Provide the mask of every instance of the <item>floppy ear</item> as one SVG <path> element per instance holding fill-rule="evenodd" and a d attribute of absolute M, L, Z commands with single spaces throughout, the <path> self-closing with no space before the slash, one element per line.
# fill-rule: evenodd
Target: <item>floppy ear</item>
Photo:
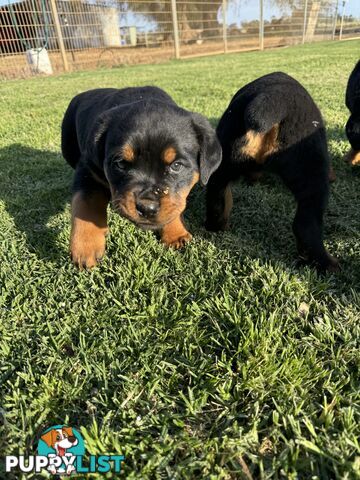
<path fill-rule="evenodd" d="M 48 446 L 54 448 L 53 446 L 54 446 L 56 439 L 56 433 L 54 429 L 52 429 L 40 437 Z"/>
<path fill-rule="evenodd" d="M 200 181 L 202 187 L 206 185 L 212 173 L 217 169 L 221 162 L 222 156 L 222 151 L 220 143 L 214 130 L 207 119 L 201 115 L 196 113 L 192 113 L 193 123 L 194 128 L 197 135 L 199 146 L 199 153 Z"/>
<path fill-rule="evenodd" d="M 72 427 L 65 427 L 65 426 L 61 429 L 69 436 L 74 436 L 73 433 Z"/>
<path fill-rule="evenodd" d="M 92 164 L 95 164 L 98 168 L 103 169 L 103 167 L 105 156 L 105 145 L 107 132 L 110 121 L 110 116 L 109 112 L 106 112 L 98 117 L 90 131 L 87 140 L 87 144 L 86 155 Z"/>

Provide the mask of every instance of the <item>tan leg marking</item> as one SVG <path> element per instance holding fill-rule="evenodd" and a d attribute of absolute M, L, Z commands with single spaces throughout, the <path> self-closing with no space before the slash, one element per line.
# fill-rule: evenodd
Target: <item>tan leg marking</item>
<path fill-rule="evenodd" d="M 95 193 L 85 197 L 82 192 L 78 192 L 73 196 L 72 203 L 72 223 L 70 247 L 72 262 L 81 268 L 83 267 L 88 268 L 94 267 L 104 254 L 105 250 L 105 236 L 107 232 L 107 208 L 108 200 L 105 195 L 99 193 Z"/>
<path fill-rule="evenodd" d="M 178 249 L 184 246 L 188 242 L 192 240 L 192 235 L 188 232 L 184 226 L 180 216 L 174 220 L 164 226 L 161 232 L 161 241 L 166 245 L 173 248 Z"/>
<path fill-rule="evenodd" d="M 279 125 L 275 124 L 269 131 L 265 133 L 261 133 L 250 130 L 245 135 L 246 140 L 246 144 L 241 147 L 241 152 L 244 156 L 253 158 L 255 162 L 260 164 L 264 163 L 267 157 L 272 154 L 279 150 L 279 146 L 277 140 L 279 129 Z"/>
<path fill-rule="evenodd" d="M 355 151 L 355 150 L 351 148 L 349 152 L 345 155 L 345 160 L 349 163 L 354 166 L 360 164 L 360 151 Z"/>

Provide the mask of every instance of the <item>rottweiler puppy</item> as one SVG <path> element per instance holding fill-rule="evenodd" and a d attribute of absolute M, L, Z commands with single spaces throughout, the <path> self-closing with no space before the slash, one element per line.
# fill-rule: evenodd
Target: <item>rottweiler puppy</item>
<path fill-rule="evenodd" d="M 276 72 L 264 76 L 250 83 L 239 90 L 232 99 L 217 127 L 217 134 L 223 149 L 223 159 L 221 165 L 211 177 L 207 187 L 207 213 L 206 228 L 213 231 L 224 230 L 229 227 L 229 218 L 232 205 L 232 197 L 230 183 L 238 179 L 241 175 L 256 179 L 262 170 L 269 170 L 278 174 L 293 194 L 297 202 L 297 209 L 293 225 L 298 251 L 302 262 L 313 263 L 321 270 L 336 270 L 339 262 L 326 251 L 323 242 L 323 217 L 327 202 L 329 190 L 329 161 L 325 128 L 320 112 L 308 92 L 296 80 L 284 73 Z"/>
<path fill-rule="evenodd" d="M 360 61 L 358 61 L 348 80 L 346 95 L 346 105 L 351 114 L 346 125 L 346 134 L 351 146 L 351 150 L 347 155 L 347 159 L 351 165 L 360 165 Z"/>
<path fill-rule="evenodd" d="M 62 154 L 75 171 L 72 202 L 72 223 L 70 249 L 73 262 L 80 267 L 93 267 L 104 254 L 107 229 L 107 208 L 109 201 L 117 212 L 143 229 L 159 231 L 162 242 L 168 246 L 179 248 L 191 239 L 191 234 L 185 229 L 181 216 L 186 206 L 186 200 L 190 191 L 199 180 L 202 185 L 206 185 L 211 174 L 221 162 L 221 147 L 214 130 L 203 116 L 180 108 L 167 93 L 158 88 L 149 86 L 120 89 L 96 89 L 82 93 L 73 98 L 65 114 L 62 125 Z"/>

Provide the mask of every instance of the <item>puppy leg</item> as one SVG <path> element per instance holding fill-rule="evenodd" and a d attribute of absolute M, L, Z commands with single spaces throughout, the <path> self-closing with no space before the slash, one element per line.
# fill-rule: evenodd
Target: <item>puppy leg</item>
<path fill-rule="evenodd" d="M 317 194 L 304 200 L 299 200 L 297 210 L 293 224 L 293 229 L 296 239 L 299 256 L 302 261 L 306 263 L 314 263 L 320 272 L 329 271 L 334 271 L 338 270 L 338 261 L 327 252 L 323 243 L 323 221 L 324 207 L 326 203 L 326 194 L 324 198 Z"/>
<path fill-rule="evenodd" d="M 161 232 L 161 241 L 166 245 L 173 248 L 178 249 L 184 246 L 188 242 L 192 239 L 192 235 L 187 231 L 182 221 L 180 216 L 174 220 L 164 226 Z"/>
<path fill-rule="evenodd" d="M 360 151 L 355 151 L 355 150 L 351 148 L 349 152 L 346 154 L 344 158 L 346 162 L 353 166 L 358 165 L 360 164 Z"/>
<path fill-rule="evenodd" d="M 72 222 L 70 248 L 72 260 L 79 268 L 83 267 L 88 268 L 94 267 L 104 254 L 105 250 L 105 236 L 107 232 L 107 206 L 109 201 L 109 197 L 106 192 L 100 189 L 95 191 L 79 190 L 73 195 L 71 207 L 72 211 Z"/>
<path fill-rule="evenodd" d="M 232 194 L 230 184 L 230 179 L 227 173 L 221 168 L 210 178 L 206 192 L 206 219 L 205 226 L 207 230 L 213 231 L 228 230 L 229 228 L 229 219 L 233 203 Z"/>

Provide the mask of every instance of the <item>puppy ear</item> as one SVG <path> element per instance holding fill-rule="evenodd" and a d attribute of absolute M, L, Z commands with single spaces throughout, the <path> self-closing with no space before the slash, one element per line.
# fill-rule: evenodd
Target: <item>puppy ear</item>
<path fill-rule="evenodd" d="M 69 436 L 74 436 L 73 432 L 72 427 L 65 427 L 65 426 L 61 429 Z"/>
<path fill-rule="evenodd" d="M 95 164 L 97 167 L 102 169 L 103 167 L 105 156 L 105 149 L 106 137 L 108 128 L 110 121 L 110 116 L 108 112 L 104 112 L 106 113 L 98 117 L 89 133 L 87 140 L 87 147 L 86 154 L 91 163 Z"/>
<path fill-rule="evenodd" d="M 212 173 L 217 169 L 221 162 L 222 158 L 222 149 L 215 131 L 211 126 L 208 120 L 200 114 L 192 113 L 193 123 L 194 128 L 197 135 L 199 146 L 200 147 L 199 152 L 200 182 L 202 186 L 206 185 Z"/>
<path fill-rule="evenodd" d="M 54 438 L 54 430 L 52 429 L 40 437 L 49 447 L 53 447 L 54 443 L 55 443 Z"/>

